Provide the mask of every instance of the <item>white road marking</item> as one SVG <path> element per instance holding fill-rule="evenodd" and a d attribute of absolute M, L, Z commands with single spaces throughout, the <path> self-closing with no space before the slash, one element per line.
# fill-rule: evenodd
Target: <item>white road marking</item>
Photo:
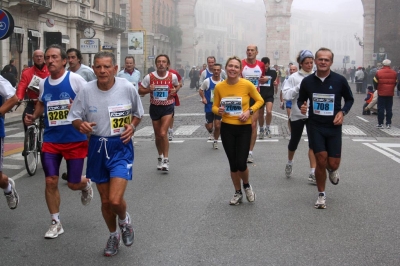
<path fill-rule="evenodd" d="M 20 169 L 25 168 L 25 166 L 21 164 L 21 165 L 5 164 L 3 164 L 3 169 L 9 169 L 16 170 Z"/>
<path fill-rule="evenodd" d="M 366 135 L 363 131 L 357 128 L 356 126 L 352 125 L 343 125 L 342 128 L 342 133 L 346 135 Z"/>
<path fill-rule="evenodd" d="M 356 117 L 365 122 L 370 122 L 370 121 L 359 116 L 356 116 Z"/>
<path fill-rule="evenodd" d="M 388 152 L 378 147 L 374 146 L 375 145 L 378 143 L 374 143 L 374 145 L 370 143 L 362 143 L 365 145 L 377 151 L 391 159 L 399 163 L 400 163 L 400 158 L 399 158 Z"/>
<path fill-rule="evenodd" d="M 190 135 L 194 133 L 200 126 L 186 125 L 184 126 L 179 126 L 174 132 L 174 136 Z"/>

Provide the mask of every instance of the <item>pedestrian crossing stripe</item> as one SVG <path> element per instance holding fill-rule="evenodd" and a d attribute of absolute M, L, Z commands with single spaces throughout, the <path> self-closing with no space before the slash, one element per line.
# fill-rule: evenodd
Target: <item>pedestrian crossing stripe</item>
<path fill-rule="evenodd" d="M 204 126 L 196 125 L 181 125 L 183 126 L 178 126 L 174 132 L 174 136 L 189 136 L 193 135 L 196 131 L 200 129 L 206 133 Z M 342 125 L 342 131 L 343 135 L 352 136 L 365 136 L 368 135 L 356 126 L 352 125 Z M 136 130 L 134 136 L 137 137 L 151 137 L 154 133 L 153 126 L 146 126 Z M 380 130 L 392 136 L 400 136 L 400 128 L 393 127 L 389 129 L 384 128 Z M 279 135 L 279 131 L 280 125 L 270 125 L 269 130 L 270 128 L 271 134 L 276 136 Z M 6 138 L 24 138 L 25 132 L 18 132 L 18 133 L 7 135 Z M 18 130 L 18 128 L 6 128 L 6 133 L 14 130 Z M 305 126 L 302 133 L 303 137 L 307 135 Z M 259 127 L 257 133 L 259 136 Z"/>

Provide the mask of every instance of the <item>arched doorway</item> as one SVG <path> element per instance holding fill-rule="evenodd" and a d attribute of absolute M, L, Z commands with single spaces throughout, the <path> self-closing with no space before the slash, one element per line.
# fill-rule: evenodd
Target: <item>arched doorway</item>
<path fill-rule="evenodd" d="M 293 0 L 263 0 L 266 12 L 266 29 L 268 36 L 266 43 L 266 55 L 273 59 L 275 50 L 280 50 L 285 51 L 284 47 L 290 47 L 290 20 L 291 14 L 290 12 Z M 178 3 L 178 23 L 183 31 L 181 51 L 177 55 L 178 62 L 190 62 L 195 52 L 194 44 L 198 38 L 195 34 L 195 7 L 197 2 L 202 0 L 185 0 Z M 374 51 L 375 14 L 375 0 L 361 0 L 364 10 L 364 14 L 363 61 L 363 65 L 374 65 L 375 62 L 371 58 Z M 290 57 L 289 52 L 279 53 L 280 59 L 284 62 L 290 62 Z"/>

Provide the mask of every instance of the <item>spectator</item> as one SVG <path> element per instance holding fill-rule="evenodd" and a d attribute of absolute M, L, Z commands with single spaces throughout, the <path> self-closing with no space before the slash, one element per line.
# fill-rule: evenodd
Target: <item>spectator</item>
<path fill-rule="evenodd" d="M 10 66 L 11 65 L 6 65 L 3 69 L 2 73 L 1 74 L 4 78 L 10 82 L 12 86 L 13 87 L 15 88 L 17 81 L 13 73 L 12 74 L 12 70 Z"/>
<path fill-rule="evenodd" d="M 361 93 L 362 89 L 363 81 L 364 77 L 364 73 L 362 69 L 362 67 L 358 67 L 358 68 L 355 74 L 356 89 L 356 93 L 358 94 Z"/>
<path fill-rule="evenodd" d="M 375 89 L 378 91 L 378 123 L 376 127 L 382 129 L 385 113 L 386 110 L 386 128 L 389 129 L 391 128 L 392 111 L 394 91 L 397 81 L 397 73 L 390 68 L 391 62 L 389 59 L 385 59 L 382 63 L 383 67 L 377 72 L 373 80 Z"/>
<path fill-rule="evenodd" d="M 363 115 L 370 115 L 371 113 L 371 109 L 376 115 L 377 109 L 373 107 L 376 105 L 378 97 L 377 92 L 376 90 L 375 93 L 372 85 L 370 85 L 368 86 L 368 90 L 367 97 L 363 100 L 365 100 L 365 104 L 363 106 Z"/>
<path fill-rule="evenodd" d="M 199 72 L 194 65 L 189 73 L 189 77 L 191 81 L 190 84 L 190 89 L 196 88 L 196 92 L 199 88 L 199 83 L 198 85 L 199 77 Z"/>

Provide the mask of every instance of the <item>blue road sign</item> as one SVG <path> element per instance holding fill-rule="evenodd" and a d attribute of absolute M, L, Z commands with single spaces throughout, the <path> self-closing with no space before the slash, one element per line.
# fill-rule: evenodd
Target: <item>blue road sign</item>
<path fill-rule="evenodd" d="M 0 10 L 0 40 L 6 39 L 7 38 L 13 33 L 14 27 L 14 22 L 13 18 L 9 12 L 5 10 L 1 9 Z"/>

